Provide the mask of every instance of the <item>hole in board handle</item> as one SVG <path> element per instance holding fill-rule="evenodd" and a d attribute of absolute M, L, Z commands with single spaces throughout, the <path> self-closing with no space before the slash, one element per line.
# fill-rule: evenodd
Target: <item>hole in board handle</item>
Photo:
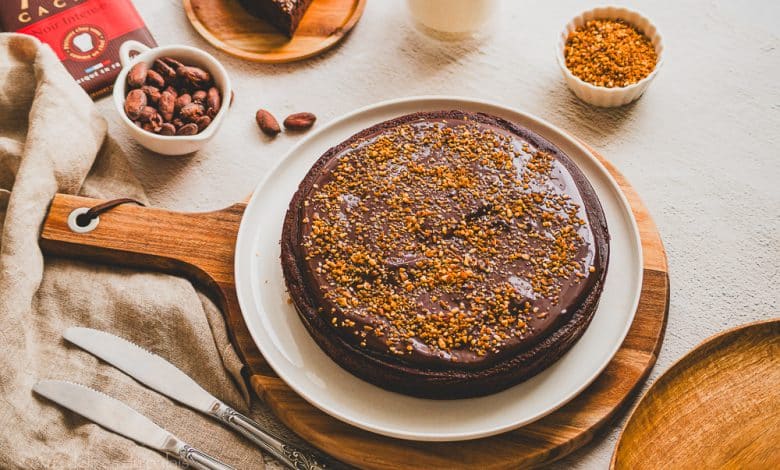
<path fill-rule="evenodd" d="M 87 233 L 93 231 L 98 226 L 100 219 L 98 215 L 92 218 L 86 215 L 90 208 L 83 207 L 72 210 L 68 217 L 68 226 L 70 230 L 76 233 Z"/>

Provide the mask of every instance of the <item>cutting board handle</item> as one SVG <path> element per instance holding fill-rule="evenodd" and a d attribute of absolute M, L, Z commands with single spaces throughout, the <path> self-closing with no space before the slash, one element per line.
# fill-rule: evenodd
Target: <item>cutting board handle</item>
<path fill-rule="evenodd" d="M 234 282 L 234 259 L 236 239 L 246 204 L 236 204 L 217 211 L 200 213 L 183 213 L 129 204 L 118 206 L 100 215 L 94 228 L 86 232 L 71 229 L 68 219 L 75 210 L 93 207 L 107 201 L 57 193 L 53 199 L 41 231 L 40 246 L 45 254 L 88 260 L 105 264 L 155 270 L 185 277 L 201 286 L 224 312 L 233 341 L 241 357 L 253 372 L 267 369 L 249 334 L 237 334 L 245 329 L 237 299 Z"/>

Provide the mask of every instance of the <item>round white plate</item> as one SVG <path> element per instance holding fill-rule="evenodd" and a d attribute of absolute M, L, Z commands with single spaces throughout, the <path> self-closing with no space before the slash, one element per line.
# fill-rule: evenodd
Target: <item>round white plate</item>
<path fill-rule="evenodd" d="M 248 329 L 267 362 L 290 387 L 313 405 L 336 418 L 363 429 L 396 438 L 430 441 L 452 441 L 484 437 L 516 428 L 545 416 L 568 402 L 594 380 L 616 353 L 631 325 L 638 302 L 642 280 L 642 255 L 639 233 L 628 202 L 608 172 L 586 148 L 549 123 L 519 111 L 491 103 L 456 97 L 416 97 L 384 102 L 361 109 L 321 126 L 291 150 L 280 163 L 256 189 L 245 212 L 237 240 L 235 268 L 238 297 Z M 611 239 L 611 250 L 607 278 L 598 309 L 588 330 L 567 354 L 547 369 L 526 382 L 499 393 L 479 398 L 445 401 L 415 398 L 384 390 L 359 379 L 337 365 L 316 344 L 306 330 L 288 299 L 280 263 L 280 238 L 283 220 L 289 201 L 312 164 L 328 149 L 363 129 L 383 121 L 409 113 L 444 109 L 484 112 L 508 119 L 535 131 L 559 147 L 581 168 L 597 192 L 607 218 Z"/>

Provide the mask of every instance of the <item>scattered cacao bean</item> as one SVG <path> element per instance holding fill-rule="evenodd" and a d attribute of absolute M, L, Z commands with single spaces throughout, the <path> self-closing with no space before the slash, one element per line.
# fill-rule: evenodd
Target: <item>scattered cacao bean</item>
<path fill-rule="evenodd" d="M 154 70 L 147 70 L 146 83 L 155 87 L 160 88 L 165 87 L 165 80 L 159 73 Z"/>
<path fill-rule="evenodd" d="M 189 123 L 182 126 L 182 127 L 177 130 L 176 135 L 194 135 L 198 133 L 198 126 L 194 123 Z"/>
<path fill-rule="evenodd" d="M 139 88 L 145 84 L 147 76 L 148 67 L 144 62 L 140 62 L 132 66 L 127 75 L 127 84 L 129 88 Z"/>
<path fill-rule="evenodd" d="M 176 77 L 176 70 L 172 66 L 165 62 L 161 59 L 156 59 L 153 64 L 153 68 L 168 82 L 172 82 Z"/>
<path fill-rule="evenodd" d="M 147 98 L 145 93 L 139 89 L 133 89 L 127 95 L 124 107 L 125 112 L 131 120 L 137 120 L 142 110 L 147 104 Z"/>
<path fill-rule="evenodd" d="M 160 96 L 160 92 L 158 88 L 148 85 L 146 85 L 140 88 L 144 91 L 145 95 L 146 93 L 148 103 L 155 105 L 157 105 L 159 101 Z"/>
<path fill-rule="evenodd" d="M 169 123 L 163 123 L 161 126 L 159 133 L 161 135 L 170 136 L 175 135 L 176 131 L 176 127 L 173 124 Z"/>
<path fill-rule="evenodd" d="M 286 129 L 297 131 L 301 131 L 306 130 L 312 127 L 317 117 L 314 114 L 306 112 L 302 112 L 300 113 L 295 113 L 288 116 L 283 122 Z"/>
<path fill-rule="evenodd" d="M 193 102 L 191 95 L 187 94 L 183 94 L 179 96 L 178 96 L 175 101 L 175 112 L 179 112 L 183 107 Z"/>
<path fill-rule="evenodd" d="M 256 121 L 258 126 L 262 132 L 269 136 L 275 136 L 281 132 L 281 130 L 277 120 L 275 118 L 270 112 L 264 109 L 259 109 L 256 114 Z"/>
<path fill-rule="evenodd" d="M 209 126 L 211 122 L 211 118 L 208 116 L 203 116 L 199 117 L 195 122 L 198 128 L 198 132 L 202 132 L 205 128 Z"/>
<path fill-rule="evenodd" d="M 198 102 L 202 104 L 206 102 L 207 95 L 206 91 L 202 90 L 196 90 L 192 95 L 192 101 L 194 102 Z"/>
<path fill-rule="evenodd" d="M 183 107 L 182 107 L 179 113 L 180 117 L 186 122 L 193 122 L 203 115 L 205 111 L 204 107 L 198 103 L 191 103 Z"/>

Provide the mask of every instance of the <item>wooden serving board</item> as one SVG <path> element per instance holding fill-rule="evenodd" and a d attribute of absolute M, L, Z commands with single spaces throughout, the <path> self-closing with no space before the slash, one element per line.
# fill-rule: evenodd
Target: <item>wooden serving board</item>
<path fill-rule="evenodd" d="M 780 468 L 780 317 L 771 320 L 744 325 L 711 337 L 681 359 L 662 375 L 645 394 L 631 415 L 616 447 L 611 464 L 611 469 L 702 468 Z"/>
<path fill-rule="evenodd" d="M 312 57 L 333 47 L 345 37 L 361 17 L 367 0 L 314 0 L 304 15 L 293 37 L 289 39 L 264 20 L 248 13 L 237 0 L 184 0 L 183 5 L 189 21 L 200 35 L 215 47 L 234 56 L 256 62 L 275 63 L 291 62 Z"/>
<path fill-rule="evenodd" d="M 252 388 L 284 423 L 308 442 L 347 463 L 368 469 L 423 468 L 448 468 L 512 469 L 536 466 L 559 459 L 587 443 L 626 406 L 653 366 L 663 339 L 668 310 L 669 290 L 666 255 L 655 224 L 634 189 L 608 161 L 599 157 L 619 184 L 631 205 L 640 230 L 644 257 L 644 275 L 641 296 L 634 322 L 621 348 L 602 374 L 582 393 L 555 413 L 520 429 L 492 437 L 462 442 L 412 442 L 375 435 L 343 423 L 316 409 L 296 394 L 269 369 L 252 340 L 238 308 L 233 275 L 234 245 L 245 205 L 237 204 L 223 210 L 209 213 L 187 214 L 130 205 L 121 206 L 101 215 L 97 229 L 85 234 L 74 233 L 67 226 L 68 215 L 76 208 L 93 206 L 103 201 L 59 194 L 55 197 L 42 230 L 40 243 L 45 253 L 159 270 L 189 277 L 208 291 L 225 313 L 234 345 L 247 366 L 245 371 Z"/>

